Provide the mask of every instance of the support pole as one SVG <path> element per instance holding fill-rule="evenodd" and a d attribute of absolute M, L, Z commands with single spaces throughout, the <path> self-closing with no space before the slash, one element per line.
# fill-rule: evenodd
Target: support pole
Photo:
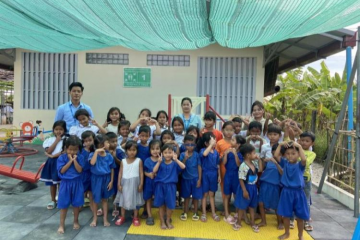
<path fill-rule="evenodd" d="M 354 203 L 354 217 L 359 217 L 359 201 L 360 169 L 360 81 L 359 83 L 360 77 L 360 63 L 359 59 L 360 55 L 360 47 L 358 43 L 357 45 L 357 52 L 356 57 L 358 61 L 357 60 L 356 66 L 358 70 L 357 71 L 357 90 L 356 115 L 356 143 L 355 164 L 355 184 Z M 359 44 L 359 39 L 360 27 L 358 27 L 357 37 L 357 41 Z"/>
<path fill-rule="evenodd" d="M 351 88 L 350 95 L 348 101 L 348 131 L 350 131 L 354 129 L 353 122 L 353 91 Z M 351 53 L 352 48 L 351 47 L 347 47 L 346 50 L 346 62 L 347 80 L 347 84 L 349 84 L 352 66 L 352 51 Z M 350 165 L 352 156 L 350 150 L 352 150 L 352 145 L 351 140 L 352 142 L 352 137 L 350 136 L 348 136 L 348 147 L 347 147 L 349 151 L 348 154 L 348 166 Z"/>
<path fill-rule="evenodd" d="M 346 108 L 350 93 L 350 91 L 352 88 L 355 76 L 356 71 L 358 66 L 358 58 L 359 54 L 357 53 L 355 57 L 349 83 L 347 86 L 346 92 L 344 97 L 339 115 L 336 123 L 335 130 L 331 139 L 331 141 L 330 145 L 328 149 L 327 156 L 325 161 L 324 168 L 317 193 L 321 193 L 322 189 L 327 173 L 330 163 L 331 159 L 332 159 L 340 128 L 342 124 L 342 120 L 344 119 Z"/>
<path fill-rule="evenodd" d="M 172 111 L 171 113 L 172 109 L 172 105 L 171 107 L 172 103 L 172 98 L 170 93 L 168 96 L 168 129 L 170 130 L 171 123 L 172 119 Z"/>

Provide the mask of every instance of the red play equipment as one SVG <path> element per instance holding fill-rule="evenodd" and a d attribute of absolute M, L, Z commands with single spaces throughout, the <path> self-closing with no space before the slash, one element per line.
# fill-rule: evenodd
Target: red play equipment
<path fill-rule="evenodd" d="M 41 164 L 41 165 L 36 174 L 32 172 L 22 170 L 23 165 L 25 160 L 25 156 L 20 156 L 15 159 L 15 160 L 12 166 L 13 167 L 11 167 L 4 165 L 0 165 L 0 174 L 6 176 L 17 179 L 32 183 L 37 183 L 40 177 L 40 173 L 45 164 L 46 163 Z M 16 168 L 15 167 L 17 163 L 21 158 L 22 160 L 18 169 Z"/>

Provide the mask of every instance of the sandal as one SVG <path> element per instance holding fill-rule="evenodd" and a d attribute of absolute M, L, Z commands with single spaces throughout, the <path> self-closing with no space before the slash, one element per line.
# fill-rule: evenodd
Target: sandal
<path fill-rule="evenodd" d="M 252 228 L 253 232 L 258 233 L 259 233 L 259 227 L 257 225 L 253 225 Z"/>
<path fill-rule="evenodd" d="M 54 201 L 51 202 L 47 204 L 47 209 L 49 210 L 53 210 L 56 206 L 56 202 L 52 202 Z"/>
<path fill-rule="evenodd" d="M 223 220 L 228 223 L 228 224 L 233 225 L 237 222 L 236 221 L 230 214 L 228 217 L 224 217 Z"/>
<path fill-rule="evenodd" d="M 307 231 L 313 231 L 313 226 L 308 223 L 310 222 L 306 221 L 304 225 L 304 229 Z"/>
<path fill-rule="evenodd" d="M 133 218 L 132 222 L 134 226 L 140 226 L 141 224 L 140 225 L 140 220 L 137 218 Z"/>
<path fill-rule="evenodd" d="M 219 222 L 220 221 L 220 217 L 216 214 L 213 214 L 212 217 L 214 221 Z"/>
<path fill-rule="evenodd" d="M 295 228 L 294 221 L 295 220 L 290 220 L 290 229 L 294 229 Z"/>
<path fill-rule="evenodd" d="M 236 223 L 232 226 L 232 227 L 234 231 L 239 231 L 242 226 Z"/>
<path fill-rule="evenodd" d="M 198 214 L 196 213 L 194 213 L 192 217 L 193 222 L 194 221 L 198 221 L 200 218 Z"/>
<path fill-rule="evenodd" d="M 123 217 L 119 217 L 117 221 L 116 220 L 115 225 L 120 226 L 125 222 L 125 218 Z"/>
<path fill-rule="evenodd" d="M 97 210 L 97 216 L 102 216 L 103 214 L 103 210 L 101 208 Z"/>
<path fill-rule="evenodd" d="M 206 214 L 202 214 L 200 219 L 202 223 L 203 222 L 207 222 L 207 218 Z"/>
<path fill-rule="evenodd" d="M 154 218 L 152 217 L 148 217 L 146 220 L 146 225 L 152 226 L 153 224 L 154 226 Z"/>
<path fill-rule="evenodd" d="M 186 213 L 182 213 L 180 217 L 180 218 L 182 221 L 186 221 L 187 219 L 187 214 Z"/>
<path fill-rule="evenodd" d="M 118 216 L 119 215 L 119 211 L 117 210 L 113 210 L 112 215 L 114 217 Z"/>

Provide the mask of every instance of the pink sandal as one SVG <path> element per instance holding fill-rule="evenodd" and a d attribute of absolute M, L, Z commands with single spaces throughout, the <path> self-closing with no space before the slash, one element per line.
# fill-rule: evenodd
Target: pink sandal
<path fill-rule="evenodd" d="M 133 221 L 132 222 L 134 226 L 140 226 L 140 222 L 138 218 L 133 218 Z"/>
<path fill-rule="evenodd" d="M 233 225 L 237 222 L 236 221 L 230 214 L 228 217 L 224 217 L 223 220 L 228 223 L 228 224 Z"/>
<path fill-rule="evenodd" d="M 116 220 L 115 225 L 120 226 L 125 222 L 125 218 L 123 217 L 119 217 L 117 221 Z"/>

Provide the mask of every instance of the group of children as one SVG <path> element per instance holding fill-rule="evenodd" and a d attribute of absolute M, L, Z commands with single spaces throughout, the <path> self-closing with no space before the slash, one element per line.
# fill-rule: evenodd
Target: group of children
<path fill-rule="evenodd" d="M 57 206 L 61 211 L 59 233 L 64 233 L 64 223 L 68 207 L 73 205 L 74 221 L 74 229 L 79 229 L 78 216 L 85 199 L 89 198 L 93 219 L 90 226 L 97 226 L 97 217 L 103 215 L 105 226 L 109 226 L 108 217 L 108 199 L 112 197 L 114 205 L 112 215 L 117 218 L 114 224 L 121 225 L 125 222 L 125 214 L 127 210 L 133 211 L 132 222 L 134 226 L 140 226 L 139 208 L 144 208 L 141 217 L 146 219 L 146 225 L 154 225 L 152 206 L 159 207 L 159 219 L 161 229 L 172 229 L 172 213 L 176 206 L 184 198 L 183 211 L 179 219 L 186 221 L 191 207 L 193 205 L 191 220 L 207 222 L 207 210 L 211 210 L 211 218 L 215 221 L 221 221 L 215 207 L 215 196 L 220 182 L 224 209 L 223 220 L 231 225 L 234 230 L 240 230 L 242 220 L 249 224 L 254 232 L 259 232 L 259 228 L 267 225 L 265 212 L 270 209 L 275 210 L 278 222 L 277 229 L 285 229 L 285 233 L 278 238 L 285 239 L 289 237 L 289 229 L 294 227 L 293 218 L 297 218 L 299 238 L 303 239 L 302 235 L 303 229 L 311 230 L 310 218 L 311 165 L 316 156 L 312 149 L 315 139 L 314 133 L 302 132 L 300 125 L 289 119 L 282 122 L 276 119 L 272 123 L 270 114 L 265 114 L 263 104 L 257 100 L 252 106 L 252 118 L 234 116 L 222 125 L 222 131 L 215 130 L 216 116 L 213 112 L 207 112 L 204 117 L 205 126 L 201 129 L 195 126 L 185 126 L 181 117 L 172 118 L 171 127 L 167 126 L 168 118 L 166 111 L 159 111 L 156 118 L 152 118 L 150 109 L 142 109 L 137 120 L 131 125 L 117 107 L 109 109 L 106 122 L 103 126 L 90 119 L 89 113 L 82 108 L 74 114 L 80 125 L 71 127 L 67 137 L 66 132 L 66 122 L 56 121 L 53 126 L 54 136 L 45 140 L 43 145 L 48 157 L 40 179 L 50 186 L 50 190 L 52 202 L 48 204 L 48 210 Z M 230 203 L 233 196 L 236 209 L 234 216 L 230 211 Z M 260 216 L 261 220 L 260 224 L 255 223 L 256 216 Z M 201 205 L 201 215 L 198 215 L 199 201 Z M 55 196 L 60 183 L 58 200 Z M 246 213 L 250 212 L 250 220 Z M 119 213 L 118 206 L 122 209 Z M 102 207 L 98 209 L 100 202 Z"/>

